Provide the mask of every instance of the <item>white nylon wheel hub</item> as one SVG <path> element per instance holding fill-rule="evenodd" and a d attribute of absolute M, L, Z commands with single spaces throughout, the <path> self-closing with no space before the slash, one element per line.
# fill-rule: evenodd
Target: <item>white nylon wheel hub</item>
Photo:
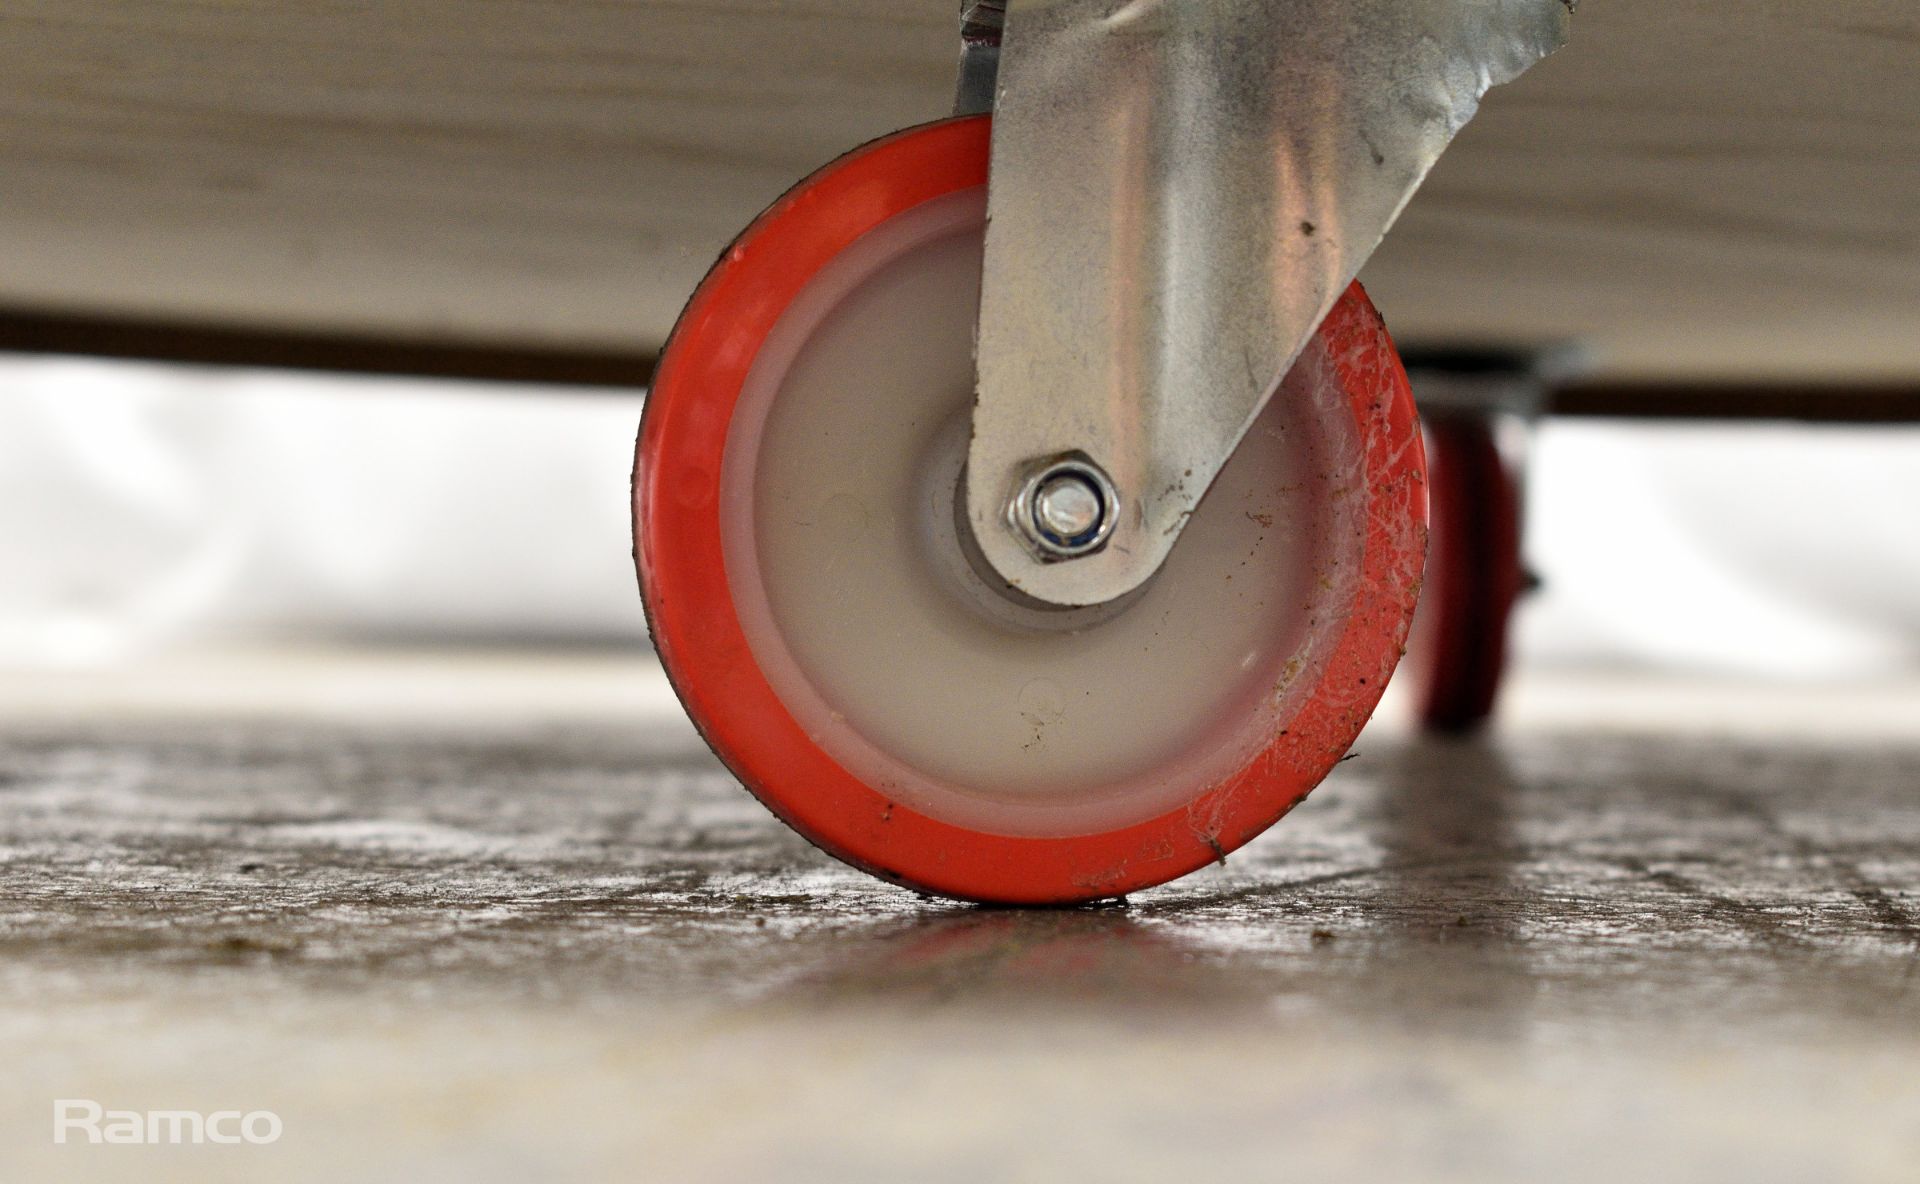
<path fill-rule="evenodd" d="M 721 529 L 728 581 L 753 654 L 782 703 L 821 748 L 863 782 L 935 819 L 995 834 L 1058 837 L 1120 829 L 1178 808 L 1240 769 L 1298 711 L 1342 629 L 1363 535 L 1354 421 L 1316 339 L 1197 510 L 1164 568 L 1145 586 L 1116 603 L 1067 611 L 1027 603 L 982 579 L 955 516 L 974 382 L 972 343 L 980 280 L 985 190 L 930 201 L 873 231 L 820 272 L 783 316 L 755 361 L 730 428 L 721 481 Z"/>

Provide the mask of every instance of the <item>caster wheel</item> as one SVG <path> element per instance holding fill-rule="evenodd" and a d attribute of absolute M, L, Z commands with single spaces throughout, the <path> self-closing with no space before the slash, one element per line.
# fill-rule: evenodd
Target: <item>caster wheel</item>
<path fill-rule="evenodd" d="M 830 165 L 781 198 L 731 246 L 699 287 L 670 339 L 644 412 L 634 479 L 636 558 L 655 647 L 688 713 L 716 753 L 765 805 L 821 849 L 883 878 L 926 892 L 979 901 L 1043 904 L 1113 897 L 1175 878 L 1224 857 L 1285 815 L 1336 765 L 1372 711 L 1403 647 L 1425 548 L 1423 452 L 1405 375 L 1381 322 L 1357 286 L 1346 293 L 1198 510 L 1165 567 L 1142 588 L 1114 603 L 1071 611 L 1042 607 L 997 584 L 972 552 L 960 486 L 974 387 L 972 348 L 983 248 L 991 120 L 974 116 L 927 125 L 874 142 Z"/>
<path fill-rule="evenodd" d="M 1409 661 L 1419 722 L 1430 732 L 1465 735 L 1484 726 L 1494 712 L 1506 664 L 1510 616 L 1525 583 L 1520 553 L 1520 487 L 1499 446 L 1497 416 L 1470 412 L 1449 412 L 1430 416 L 1425 425 L 1430 473 L 1431 553 Z"/>

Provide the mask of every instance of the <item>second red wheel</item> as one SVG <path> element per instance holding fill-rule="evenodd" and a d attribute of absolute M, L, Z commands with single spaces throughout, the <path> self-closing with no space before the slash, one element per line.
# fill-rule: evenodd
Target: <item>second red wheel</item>
<path fill-rule="evenodd" d="M 1428 442 L 1432 545 L 1408 672 L 1415 694 L 1415 711 L 1426 730 L 1444 734 L 1465 734 L 1484 726 L 1493 714 L 1505 673 L 1512 611 L 1526 583 L 1521 554 L 1521 492 L 1516 472 L 1501 449 L 1499 413 L 1449 409 L 1429 414 L 1425 427 Z"/>

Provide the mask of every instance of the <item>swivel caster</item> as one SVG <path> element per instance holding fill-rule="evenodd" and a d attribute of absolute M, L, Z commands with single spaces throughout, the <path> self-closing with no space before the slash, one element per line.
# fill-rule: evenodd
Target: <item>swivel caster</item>
<path fill-rule="evenodd" d="M 635 472 L 635 543 L 644 601 L 659 657 L 691 718 L 720 758 L 772 812 L 825 851 L 896 884 L 968 900 L 1045 905 L 1121 896 L 1221 861 L 1293 808 L 1340 761 L 1373 709 L 1401 653 L 1418 590 L 1425 537 L 1423 454 L 1408 382 L 1383 324 L 1356 283 L 1287 304 L 1308 314 L 1297 341 L 1291 319 L 1243 349 L 1232 324 L 1203 341 L 1127 270 L 1131 238 L 1085 275 L 1008 267 L 1009 243 L 1031 242 L 1032 169 L 1002 162 L 1013 141 L 978 113 L 902 131 L 847 154 L 783 196 L 728 248 L 692 297 L 664 352 L 644 413 Z M 1186 354 L 1221 380 L 1177 407 L 1164 400 L 1167 365 L 1146 375 L 1133 362 L 1193 343 L 1221 355 Z M 1036 299 L 1037 283 L 1109 294 L 1103 301 Z M 1107 223 L 1058 236 L 1084 245 L 1113 230 Z M 1071 225 L 1100 221 L 1092 209 L 1061 215 Z M 1198 279 L 1226 257 L 1204 250 Z M 1002 74 L 1003 108 L 1022 88 Z M 1062 328 L 1080 314 L 1116 322 Z"/>

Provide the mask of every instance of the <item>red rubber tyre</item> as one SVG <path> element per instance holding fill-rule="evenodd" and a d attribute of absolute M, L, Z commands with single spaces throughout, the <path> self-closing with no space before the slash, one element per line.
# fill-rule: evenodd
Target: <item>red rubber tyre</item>
<path fill-rule="evenodd" d="M 966 436 L 990 135 L 987 116 L 931 123 L 876 141 L 831 164 L 775 202 L 723 255 L 692 297 L 666 348 L 643 414 L 634 479 L 636 561 L 656 651 L 690 716 L 714 751 L 768 808 L 820 848 L 879 877 L 925 892 L 994 903 L 1056 904 L 1125 895 L 1221 860 L 1290 811 L 1338 763 L 1369 716 L 1401 653 L 1418 588 L 1426 535 L 1423 449 L 1405 374 L 1381 321 L 1357 285 L 1345 294 L 1189 524 L 1168 564 L 1138 593 L 1096 609 L 1044 610 L 1005 596 L 965 556 L 952 513 Z"/>
<path fill-rule="evenodd" d="M 1425 424 L 1430 470 L 1432 545 L 1409 665 L 1415 687 L 1417 716 L 1424 729 L 1441 734 L 1468 734 L 1483 727 L 1494 713 L 1506 667 L 1511 614 L 1525 582 L 1520 550 L 1521 498 L 1519 484 L 1499 446 L 1496 416 L 1467 411 L 1431 415 Z"/>

